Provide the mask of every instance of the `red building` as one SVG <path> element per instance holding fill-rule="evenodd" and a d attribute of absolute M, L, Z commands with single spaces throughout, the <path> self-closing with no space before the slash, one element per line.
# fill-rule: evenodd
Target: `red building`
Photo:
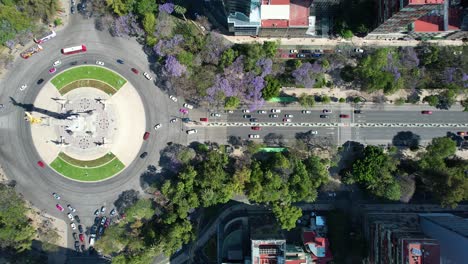
<path fill-rule="evenodd" d="M 303 231 L 303 238 L 304 246 L 306 247 L 306 251 L 309 252 L 313 263 L 322 264 L 328 263 L 330 261 L 334 259 L 329 248 L 329 242 L 327 238 L 319 236 L 316 231 Z"/>

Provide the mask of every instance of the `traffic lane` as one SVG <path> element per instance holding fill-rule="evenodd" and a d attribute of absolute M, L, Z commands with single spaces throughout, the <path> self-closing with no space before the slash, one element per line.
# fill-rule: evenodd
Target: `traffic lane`
<path fill-rule="evenodd" d="M 398 135 L 398 133 L 405 132 L 411 132 L 420 138 L 420 144 L 425 144 L 430 142 L 432 138 L 439 137 L 443 137 L 452 134 L 456 134 L 457 131 L 468 131 L 468 128 L 461 129 L 453 128 L 396 128 L 389 127 L 381 128 L 369 127 L 364 128 L 352 128 L 352 137 L 353 141 L 358 141 L 367 144 L 383 144 L 392 143 L 394 138 L 396 139 L 401 138 L 402 134 Z"/>
<path fill-rule="evenodd" d="M 362 111 L 361 114 L 355 114 L 354 121 L 358 123 L 464 123 L 468 122 L 468 112 L 452 111 L 435 111 L 431 114 L 422 114 L 421 111 L 378 111 L 368 110 L 366 111 Z"/>
<path fill-rule="evenodd" d="M 317 135 L 314 137 L 325 139 L 329 139 L 335 142 L 337 137 L 338 132 L 338 128 L 309 127 L 261 127 L 261 130 L 254 130 L 250 127 L 228 127 L 227 132 L 228 136 L 240 137 L 243 139 L 250 139 L 247 137 L 251 134 L 254 135 L 258 135 L 261 137 L 258 139 L 252 139 L 255 141 L 263 142 L 263 139 L 269 134 L 275 134 L 282 135 L 285 140 L 290 141 L 296 139 L 297 133 L 306 133 L 312 131 L 317 131 Z"/>
<path fill-rule="evenodd" d="M 309 123 L 322 123 L 339 122 L 340 119 L 339 116 L 341 113 L 349 115 L 349 112 L 344 111 L 342 112 L 334 111 L 331 113 L 323 113 L 322 110 L 311 110 L 311 114 L 304 114 L 299 111 L 283 111 L 280 113 L 275 113 L 267 112 L 267 114 L 249 113 L 242 113 L 242 112 L 230 114 L 224 119 L 230 122 L 249 122 L 250 118 L 257 118 L 259 122 L 284 122 L 283 119 L 290 119 L 294 123 L 306 122 Z M 276 115 L 279 117 L 270 117 L 271 113 Z M 321 118 L 321 115 L 325 115 L 329 118 Z M 292 117 L 285 117 L 288 115 L 292 115 Z M 249 118 L 243 117 L 245 116 L 252 116 Z M 211 119 L 209 120 L 213 122 L 215 120 Z"/>

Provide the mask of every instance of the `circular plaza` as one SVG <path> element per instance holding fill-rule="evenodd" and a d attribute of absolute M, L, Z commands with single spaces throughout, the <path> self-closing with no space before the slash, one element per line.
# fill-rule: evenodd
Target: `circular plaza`
<path fill-rule="evenodd" d="M 31 132 L 34 145 L 42 160 L 58 173 L 70 179 L 83 182 L 91 182 L 102 181 L 118 174 L 136 158 L 143 143 L 143 135 L 145 131 L 145 114 L 142 101 L 136 90 L 127 80 L 117 73 L 106 68 L 98 66 L 82 66 L 71 68 L 62 72 L 56 76 L 41 89 L 34 102 L 32 112 L 26 112 L 25 119 L 31 123 Z"/>

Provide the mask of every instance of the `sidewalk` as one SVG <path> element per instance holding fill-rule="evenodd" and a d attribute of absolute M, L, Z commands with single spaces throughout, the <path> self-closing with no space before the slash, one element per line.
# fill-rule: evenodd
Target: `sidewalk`
<path fill-rule="evenodd" d="M 350 45 L 359 47 L 368 46 L 416 46 L 422 43 L 424 41 L 412 40 L 372 40 L 355 37 L 349 40 L 341 39 L 308 38 L 273 38 L 242 36 L 232 36 L 222 35 L 228 40 L 237 44 L 258 42 L 262 43 L 265 41 L 280 41 L 282 46 L 327 46 Z M 436 44 L 442 46 L 463 46 L 463 40 L 430 40 L 425 42 L 426 43 Z"/>

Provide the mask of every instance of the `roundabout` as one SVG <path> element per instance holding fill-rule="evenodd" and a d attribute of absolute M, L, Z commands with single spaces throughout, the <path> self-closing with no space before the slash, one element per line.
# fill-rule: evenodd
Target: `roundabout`
<path fill-rule="evenodd" d="M 103 67 L 93 66 L 79 66 L 68 69 L 57 75 L 40 90 L 34 102 L 35 110 L 34 116 L 28 113 L 27 119 L 31 122 L 31 133 L 34 145 L 42 160 L 58 173 L 70 179 L 85 182 L 102 181 L 114 176 L 119 173 L 136 158 L 143 142 L 142 136 L 145 130 L 145 114 L 142 101 L 134 87 L 130 83 L 117 73 Z"/>

